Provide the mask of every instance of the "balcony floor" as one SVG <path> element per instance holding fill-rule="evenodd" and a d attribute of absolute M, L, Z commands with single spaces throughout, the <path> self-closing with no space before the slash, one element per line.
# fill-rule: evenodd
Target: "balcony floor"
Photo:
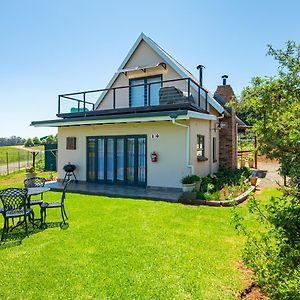
<path fill-rule="evenodd" d="M 77 184 L 71 181 L 68 187 L 68 192 L 92 195 L 99 195 L 111 197 L 124 198 L 143 199 L 163 201 L 172 202 L 178 202 L 178 199 L 181 193 L 180 189 L 170 188 L 171 189 L 159 188 L 149 188 L 133 186 L 105 184 L 99 183 L 92 183 L 80 182 Z M 52 190 L 55 191 L 62 191 L 63 187 L 62 182 L 49 182 L 45 184 Z"/>

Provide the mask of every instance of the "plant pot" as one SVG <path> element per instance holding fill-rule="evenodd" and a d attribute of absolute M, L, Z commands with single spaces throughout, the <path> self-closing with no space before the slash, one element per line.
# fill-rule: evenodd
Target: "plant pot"
<path fill-rule="evenodd" d="M 248 164 L 249 168 L 253 168 L 254 166 L 254 161 L 248 161 Z"/>
<path fill-rule="evenodd" d="M 191 183 L 193 184 L 182 184 L 182 191 L 185 192 L 192 192 L 195 188 L 195 183 Z"/>
<path fill-rule="evenodd" d="M 196 181 L 195 184 L 195 190 L 198 192 L 200 189 L 201 181 Z"/>
<path fill-rule="evenodd" d="M 35 178 L 37 174 L 35 173 L 27 173 L 25 174 L 27 179 Z"/>
<path fill-rule="evenodd" d="M 250 182 L 252 186 L 256 186 L 258 177 L 255 176 L 251 176 L 250 178 Z"/>

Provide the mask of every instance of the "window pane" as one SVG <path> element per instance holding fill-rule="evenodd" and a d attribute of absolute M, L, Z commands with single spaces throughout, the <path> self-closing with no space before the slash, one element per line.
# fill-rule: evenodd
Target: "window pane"
<path fill-rule="evenodd" d="M 144 106 L 145 101 L 144 94 L 144 89 L 145 89 L 144 85 L 140 86 L 134 87 L 130 87 L 130 105 L 131 107 L 135 107 Z M 144 79 L 135 79 L 130 81 L 130 85 L 142 84 L 144 84 Z"/>
<path fill-rule="evenodd" d="M 138 182 L 141 183 L 145 183 L 146 179 L 146 139 L 144 138 L 138 138 Z"/>
<path fill-rule="evenodd" d="M 150 105 L 159 105 L 159 91 L 161 87 L 161 83 L 155 83 L 157 84 L 152 84 L 147 86 L 148 90 L 147 97 L 147 101 L 149 98 L 149 94 L 150 96 L 150 101 L 147 102 L 148 103 L 150 102 Z M 160 76 L 158 76 L 156 77 L 147 78 L 147 83 L 156 82 L 162 81 Z"/>
<path fill-rule="evenodd" d="M 119 138 L 121 139 L 117 139 L 117 180 L 122 181 L 124 180 L 124 139 L 122 138 L 123 139 Z"/>
<path fill-rule="evenodd" d="M 113 181 L 114 179 L 114 140 L 109 138 L 108 140 L 107 138 L 107 180 L 109 180 Z"/>
<path fill-rule="evenodd" d="M 88 142 L 88 179 L 92 181 L 95 181 L 96 179 L 96 140 L 94 139 L 89 139 Z"/>
<path fill-rule="evenodd" d="M 102 138 L 100 139 L 98 139 L 98 179 L 100 180 L 104 180 L 104 139 Z"/>
<path fill-rule="evenodd" d="M 130 183 L 134 183 L 134 165 L 135 143 L 135 139 L 133 138 L 128 138 L 127 141 L 127 181 Z"/>

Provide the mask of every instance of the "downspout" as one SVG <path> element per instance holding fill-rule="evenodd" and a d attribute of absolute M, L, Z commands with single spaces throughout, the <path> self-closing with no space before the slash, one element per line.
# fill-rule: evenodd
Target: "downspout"
<path fill-rule="evenodd" d="M 192 176 L 194 173 L 194 166 L 190 164 L 190 126 L 188 125 L 183 124 L 176 122 L 176 117 L 178 116 L 170 116 L 171 120 L 172 120 L 172 124 L 179 126 L 184 127 L 187 129 L 186 142 L 186 167 L 189 168 L 190 168 Z"/>

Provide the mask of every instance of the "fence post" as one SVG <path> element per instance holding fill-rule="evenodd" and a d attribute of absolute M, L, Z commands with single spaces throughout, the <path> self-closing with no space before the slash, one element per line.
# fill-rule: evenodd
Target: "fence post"
<path fill-rule="evenodd" d="M 20 167 L 20 151 L 18 151 L 18 166 L 19 172 L 21 168 Z"/>
<path fill-rule="evenodd" d="M 9 175 L 9 163 L 8 156 L 8 152 L 6 152 L 6 156 L 7 168 L 7 175 Z"/>

